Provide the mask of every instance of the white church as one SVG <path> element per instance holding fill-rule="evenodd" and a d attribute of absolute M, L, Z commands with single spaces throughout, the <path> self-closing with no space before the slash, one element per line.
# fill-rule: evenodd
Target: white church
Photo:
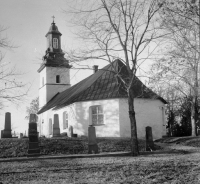
<path fill-rule="evenodd" d="M 99 70 L 95 67 L 94 73 L 80 82 L 72 86 L 70 84 L 70 66 L 67 59 L 65 59 L 61 47 L 61 34 L 53 21 L 47 34 L 46 33 L 47 43 L 47 48 L 45 56 L 43 58 L 43 62 L 38 70 L 40 76 L 39 101 L 40 109 L 38 113 L 39 117 L 40 130 L 40 135 L 43 135 L 47 137 L 52 137 L 53 131 L 54 114 L 59 114 L 59 125 L 61 134 L 65 132 L 69 134 L 69 127 L 73 127 L 73 132 L 79 137 L 88 135 L 88 127 L 91 125 L 95 126 L 97 137 L 130 137 L 130 123 L 128 111 L 128 107 L 127 94 L 123 86 L 118 77 L 115 76 L 117 70 L 119 75 L 125 79 L 127 76 L 127 70 L 122 61 L 116 60 L 112 63 Z M 137 97 L 134 101 L 137 125 L 138 138 L 145 138 L 145 127 L 149 126 L 152 127 L 153 135 L 154 139 L 160 138 L 166 134 L 165 109 L 166 101 L 157 95 L 149 89 L 137 78 L 134 85 L 134 90 Z"/>

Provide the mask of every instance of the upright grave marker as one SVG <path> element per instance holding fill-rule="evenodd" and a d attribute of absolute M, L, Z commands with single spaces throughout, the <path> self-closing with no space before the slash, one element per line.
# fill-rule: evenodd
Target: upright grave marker
<path fill-rule="evenodd" d="M 23 133 L 20 133 L 20 138 L 23 138 Z"/>
<path fill-rule="evenodd" d="M 59 122 L 59 118 L 58 114 L 54 114 L 54 118 L 53 131 L 53 137 L 57 137 L 60 136 L 60 131 Z"/>
<path fill-rule="evenodd" d="M 154 149 L 154 145 L 152 132 L 152 128 L 148 126 L 146 128 L 146 151 L 153 151 Z"/>
<path fill-rule="evenodd" d="M 4 130 L 1 131 L 1 137 L 4 138 L 12 138 L 11 129 L 11 113 L 10 112 L 6 112 L 5 117 L 5 125 Z"/>
<path fill-rule="evenodd" d="M 91 125 L 91 126 L 88 127 L 88 153 L 91 154 L 92 154 L 93 151 L 95 154 L 99 153 L 98 148 L 97 142 L 96 139 L 96 134 L 95 127 Z"/>
<path fill-rule="evenodd" d="M 70 136 L 73 137 L 73 126 L 70 126 L 69 128 Z"/>
<path fill-rule="evenodd" d="M 29 127 L 28 133 L 29 141 L 28 156 L 36 156 L 40 155 L 39 143 L 38 136 L 37 128 L 37 124 L 36 122 L 37 118 L 36 114 L 30 114 Z"/>

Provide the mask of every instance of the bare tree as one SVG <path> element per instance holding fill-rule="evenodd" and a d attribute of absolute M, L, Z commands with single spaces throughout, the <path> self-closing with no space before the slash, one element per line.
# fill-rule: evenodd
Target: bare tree
<path fill-rule="evenodd" d="M 160 81 L 163 86 L 163 82 L 171 85 L 177 90 L 182 93 L 183 96 L 190 96 L 192 92 L 193 98 L 191 102 L 191 112 L 192 132 L 192 136 L 196 136 L 196 124 L 198 117 L 198 109 L 199 87 L 199 69 L 200 55 L 199 32 L 200 32 L 199 23 L 200 19 L 199 14 L 199 4 L 195 4 L 195 1 L 180 0 L 176 2 L 169 0 L 163 4 L 161 14 L 163 28 L 171 34 L 166 38 L 165 50 L 162 51 L 163 57 L 158 60 L 152 67 L 154 75 L 154 79 L 157 78 L 156 81 Z M 155 75 L 155 70 L 159 71 Z"/>
<path fill-rule="evenodd" d="M 107 61 L 110 63 L 116 59 L 120 59 L 126 66 L 128 73 L 128 79 L 124 81 L 116 70 L 116 75 L 122 82 L 127 92 L 128 98 L 129 114 L 131 129 L 131 141 L 132 155 L 138 155 L 139 153 L 138 149 L 137 132 L 134 103 L 134 99 L 136 96 L 134 93 L 133 88 L 136 77 L 135 76 L 139 65 L 149 58 L 154 49 L 156 39 L 160 38 L 161 36 L 158 29 L 159 25 L 155 20 L 157 17 L 157 13 L 162 5 L 155 0 L 102 0 L 96 1 L 88 1 L 83 3 L 83 1 L 76 1 L 73 5 L 71 11 L 66 11 L 66 13 L 72 13 L 73 15 L 72 21 L 79 31 L 77 33 L 78 37 L 83 40 L 81 48 L 67 52 L 67 56 L 71 62 L 79 62 L 90 59 L 98 59 Z M 150 43 L 152 43 L 151 48 Z"/>
<path fill-rule="evenodd" d="M 36 98 L 32 100 L 29 107 L 26 107 L 26 111 L 27 115 L 26 115 L 25 119 L 29 119 L 30 118 L 30 114 L 37 114 L 37 113 L 39 110 L 39 97 L 36 97 Z"/>
<path fill-rule="evenodd" d="M 19 104 L 22 100 L 27 94 L 28 91 L 27 84 L 25 84 L 18 80 L 17 78 L 21 76 L 22 75 L 19 71 L 18 73 L 15 67 L 10 68 L 10 66 L 9 62 L 6 62 L 5 59 L 5 50 L 10 50 L 16 48 L 13 44 L 4 34 L 6 30 L 7 29 L 2 26 L 0 26 L 0 108 L 1 110 L 4 106 L 6 102 L 10 102 L 14 104 Z"/>

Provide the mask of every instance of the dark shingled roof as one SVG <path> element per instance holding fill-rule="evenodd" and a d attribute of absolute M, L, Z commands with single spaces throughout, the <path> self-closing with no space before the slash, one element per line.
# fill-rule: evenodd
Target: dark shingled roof
<path fill-rule="evenodd" d="M 57 34 L 61 36 L 62 35 L 59 31 L 57 26 L 56 26 L 54 22 L 52 22 L 52 23 L 47 34 L 44 36 L 48 36 L 47 35 L 52 33 L 54 34 Z"/>
<path fill-rule="evenodd" d="M 55 110 L 71 104 L 75 102 L 94 100 L 106 99 L 115 98 L 127 98 L 127 94 L 125 88 L 123 84 L 119 78 L 119 74 L 126 82 L 128 79 L 128 73 L 125 65 L 119 60 L 115 60 L 114 62 L 97 71 L 97 72 L 90 76 L 73 86 L 60 93 L 58 93 L 44 106 L 39 110 L 38 115 L 52 108 Z M 134 83 L 134 94 L 139 98 L 143 98 L 158 99 L 165 103 L 167 102 L 144 85 L 136 76 Z"/>

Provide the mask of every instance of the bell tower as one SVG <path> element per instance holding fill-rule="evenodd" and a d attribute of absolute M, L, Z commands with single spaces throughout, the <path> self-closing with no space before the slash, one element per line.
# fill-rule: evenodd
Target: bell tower
<path fill-rule="evenodd" d="M 47 49 L 44 56 L 43 57 L 43 61 L 39 69 L 38 68 L 38 72 L 40 76 L 39 97 L 39 104 L 40 108 L 42 107 L 58 93 L 61 92 L 70 87 L 70 75 L 69 70 L 71 66 L 69 65 L 69 61 L 65 58 L 61 48 L 61 38 L 62 34 L 59 32 L 58 28 L 53 20 L 49 29 L 49 30 L 45 36 L 46 36 L 47 42 Z M 53 19 L 55 18 L 53 15 Z"/>

